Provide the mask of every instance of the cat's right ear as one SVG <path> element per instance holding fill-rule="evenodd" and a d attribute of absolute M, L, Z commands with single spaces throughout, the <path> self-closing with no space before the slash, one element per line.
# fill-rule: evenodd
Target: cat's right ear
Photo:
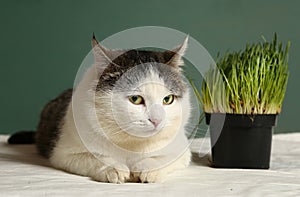
<path fill-rule="evenodd" d="M 184 55 L 187 48 L 189 36 L 187 36 L 182 44 L 171 50 L 168 50 L 164 52 L 164 56 L 166 61 L 166 64 L 176 68 L 178 68 L 184 64 L 182 63 L 184 63 L 182 58 Z"/>
<path fill-rule="evenodd" d="M 123 50 L 114 50 L 108 49 L 103 46 L 97 41 L 95 36 L 93 32 L 92 42 L 91 40 L 92 46 L 93 49 L 92 49 L 94 57 L 95 65 L 97 68 L 98 73 L 102 73 L 107 66 L 112 63 L 113 63 L 113 60 L 125 52 L 127 51 Z"/>

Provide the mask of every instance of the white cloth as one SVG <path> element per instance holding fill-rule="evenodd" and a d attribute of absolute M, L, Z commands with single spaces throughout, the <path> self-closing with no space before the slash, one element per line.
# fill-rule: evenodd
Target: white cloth
<path fill-rule="evenodd" d="M 153 197 L 166 196 L 183 196 L 187 197 L 198 196 L 300 196 L 300 133 L 282 134 L 274 135 L 272 148 L 271 167 L 269 170 L 222 169 L 216 169 L 209 167 L 208 156 L 201 158 L 194 154 L 194 161 L 187 169 L 176 172 L 170 175 L 164 183 L 147 184 L 133 183 L 117 184 L 101 183 L 93 181 L 88 178 L 67 173 L 53 168 L 49 165 L 48 161 L 38 155 L 33 145 L 8 145 L 6 142 L 8 136 L 0 135 L 0 196 L 103 196 L 107 197 L 112 196 L 149 196 Z M 201 139 L 195 139 L 191 145 L 193 152 L 198 152 L 201 143 Z"/>

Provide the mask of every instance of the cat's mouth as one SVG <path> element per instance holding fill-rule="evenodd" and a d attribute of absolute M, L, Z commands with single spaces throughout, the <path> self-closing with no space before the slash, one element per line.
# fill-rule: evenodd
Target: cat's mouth
<path fill-rule="evenodd" d="M 117 122 L 118 124 L 119 129 L 133 137 L 145 138 L 153 136 L 162 131 L 167 125 L 165 120 L 154 122 L 155 120 L 149 121 L 151 120 L 134 120 L 136 121 L 126 122 Z"/>
<path fill-rule="evenodd" d="M 162 130 L 165 126 L 162 122 L 161 124 L 157 125 L 158 126 L 153 125 L 154 127 L 152 131 L 154 132 L 158 132 Z"/>
<path fill-rule="evenodd" d="M 132 128 L 134 127 L 132 127 L 125 130 L 125 132 L 132 136 L 139 137 L 143 137 L 145 138 L 153 136 L 162 131 L 164 127 L 164 124 L 162 123 L 157 125 L 149 124 L 145 125 L 141 127 Z"/>

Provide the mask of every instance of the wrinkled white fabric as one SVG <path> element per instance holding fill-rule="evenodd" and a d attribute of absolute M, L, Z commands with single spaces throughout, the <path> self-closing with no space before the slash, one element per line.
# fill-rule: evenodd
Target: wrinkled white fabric
<path fill-rule="evenodd" d="M 197 196 L 294 196 L 300 196 L 300 133 L 282 134 L 274 135 L 272 148 L 271 167 L 269 170 L 222 169 L 216 169 L 209 167 L 209 156 L 199 158 L 197 153 L 193 155 L 194 160 L 189 168 L 171 174 L 164 183 L 146 184 L 133 183 L 117 184 L 101 183 L 93 181 L 88 178 L 70 174 L 53 168 L 49 165 L 48 161 L 37 154 L 34 145 L 8 145 L 6 141 L 8 137 L 4 135 L 0 136 L 0 196 L 107 196 L 149 196 L 153 197 L 166 196 L 184 196 L 188 197 Z M 195 139 L 191 146 L 192 152 L 198 152 L 202 139 Z"/>

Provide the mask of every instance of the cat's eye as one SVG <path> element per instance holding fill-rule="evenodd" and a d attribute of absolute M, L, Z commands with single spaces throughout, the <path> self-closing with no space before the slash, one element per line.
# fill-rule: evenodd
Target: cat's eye
<path fill-rule="evenodd" d="M 173 95 L 169 95 L 165 97 L 164 96 L 163 103 L 164 105 L 168 105 L 172 104 L 175 98 L 175 96 Z"/>
<path fill-rule="evenodd" d="M 138 95 L 131 95 L 133 96 L 129 96 L 129 101 L 134 104 L 137 105 L 144 104 L 144 100 L 142 96 Z"/>

